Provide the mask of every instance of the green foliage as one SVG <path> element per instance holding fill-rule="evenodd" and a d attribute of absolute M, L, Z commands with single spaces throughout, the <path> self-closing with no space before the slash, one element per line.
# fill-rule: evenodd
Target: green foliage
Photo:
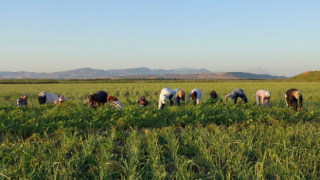
<path fill-rule="evenodd" d="M 320 100 L 317 94 L 320 84 L 316 82 L 312 83 L 280 82 L 248 82 L 182 83 L 138 83 L 72 84 L 0 84 L 0 179 L 147 179 L 319 179 L 320 169 L 320 128 L 319 123 L 320 109 Z M 163 87 L 180 88 L 188 93 L 194 88 L 202 89 L 203 97 L 200 105 L 195 106 L 190 103 L 183 103 L 180 107 L 167 105 L 164 110 L 157 110 L 159 92 Z M 124 104 L 124 108 L 120 111 L 110 108 L 108 104 L 102 107 L 95 109 L 85 106 L 83 102 L 86 96 L 98 90 L 104 90 L 111 95 L 115 95 Z M 242 88 L 248 97 L 249 103 L 239 105 L 229 104 L 207 104 L 206 100 L 213 89 L 223 97 L 235 88 Z M 285 91 L 293 87 L 299 89 L 302 93 L 304 100 L 302 111 L 296 112 L 289 108 L 285 107 L 284 96 Z M 68 101 L 60 106 L 49 104 L 39 106 L 36 98 L 39 91 L 47 91 L 57 94 L 64 94 Z M 266 89 L 272 92 L 271 102 L 267 108 L 255 106 L 255 92 L 260 89 Z M 28 108 L 14 106 L 15 102 L 24 92 L 29 95 Z M 146 96 L 151 106 L 141 108 L 135 104 L 142 95 Z"/>

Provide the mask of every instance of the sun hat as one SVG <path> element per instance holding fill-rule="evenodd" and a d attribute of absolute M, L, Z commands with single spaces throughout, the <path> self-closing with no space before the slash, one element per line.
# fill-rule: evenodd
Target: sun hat
<path fill-rule="evenodd" d="M 40 91 L 39 96 L 43 96 L 42 97 L 46 95 L 45 92 L 41 92 Z"/>
<path fill-rule="evenodd" d="M 268 91 L 267 91 L 264 93 L 265 97 L 269 98 L 271 95 L 272 94 Z"/>
<path fill-rule="evenodd" d="M 59 102 L 63 102 L 67 100 L 66 99 L 63 95 L 60 95 L 59 100 Z"/>

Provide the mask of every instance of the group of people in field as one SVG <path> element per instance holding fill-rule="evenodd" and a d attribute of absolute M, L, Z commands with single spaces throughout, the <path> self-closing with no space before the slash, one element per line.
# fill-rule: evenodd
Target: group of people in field
<path fill-rule="evenodd" d="M 200 103 L 202 96 L 202 92 L 198 89 L 193 89 L 185 98 L 185 92 L 179 88 L 171 90 L 171 89 L 167 87 L 162 89 L 160 95 L 158 108 L 159 110 L 164 108 L 166 104 L 166 100 L 169 99 L 170 103 L 170 106 L 176 105 L 179 106 L 182 101 L 187 101 L 191 100 L 193 103 L 195 105 Z M 113 96 L 108 97 L 108 93 L 102 90 L 86 97 L 85 103 L 94 108 L 99 107 L 109 102 L 111 103 L 111 107 L 120 110 L 124 107 L 120 100 Z M 287 107 L 293 106 L 295 110 L 301 110 L 303 100 L 301 92 L 296 89 L 289 89 L 285 94 L 285 99 Z M 52 93 L 48 92 L 39 92 L 38 98 L 39 104 L 51 103 L 60 105 L 67 100 L 63 95 L 56 95 Z M 225 94 L 224 103 L 227 103 L 229 96 L 235 105 L 238 98 L 241 98 L 239 104 L 248 102 L 247 96 L 242 89 L 238 88 L 226 95 Z M 258 107 L 262 103 L 266 108 L 270 102 L 271 94 L 268 90 L 264 90 L 258 90 L 256 93 L 256 102 Z M 218 103 L 222 103 L 222 99 L 220 95 L 215 91 L 211 91 L 209 98 L 206 102 L 213 104 Z M 19 98 L 17 100 L 16 106 L 27 106 L 28 95 L 24 94 Z M 144 107 L 149 104 L 145 97 L 146 96 L 142 96 L 137 103 L 139 106 Z M 297 106 L 299 101 L 299 107 Z"/>

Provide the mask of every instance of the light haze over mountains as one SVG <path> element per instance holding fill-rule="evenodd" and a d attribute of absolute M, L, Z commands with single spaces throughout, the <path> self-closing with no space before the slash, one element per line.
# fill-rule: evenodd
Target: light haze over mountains
<path fill-rule="evenodd" d="M 114 69 L 106 70 L 87 68 L 82 68 L 73 70 L 63 71 L 49 73 L 41 72 L 43 73 L 31 72 L 26 72 L 24 71 L 16 72 L 0 71 L 0 79 L 22 79 L 26 78 L 33 79 L 71 79 L 94 78 L 109 78 L 113 77 L 122 78 L 144 78 L 146 79 L 150 77 L 144 75 L 158 75 L 154 77 L 156 78 L 160 77 L 167 78 L 171 78 L 176 74 L 175 78 L 184 79 L 189 79 L 187 78 L 195 79 L 199 78 L 212 79 L 210 78 L 216 79 L 228 77 L 243 78 L 255 78 L 259 79 L 274 78 L 283 78 L 285 77 L 272 76 L 262 69 L 258 68 L 252 69 L 250 73 L 248 69 L 248 71 L 242 72 L 236 72 L 232 73 L 228 72 L 225 73 L 221 72 L 212 72 L 206 69 L 185 68 L 171 69 L 168 70 L 164 69 L 151 69 L 144 67 L 138 67 L 140 68 L 118 69 Z M 191 76 L 189 75 L 201 74 L 203 76 Z M 256 76 L 259 74 L 264 76 Z M 208 74 L 210 76 L 203 77 Z"/>

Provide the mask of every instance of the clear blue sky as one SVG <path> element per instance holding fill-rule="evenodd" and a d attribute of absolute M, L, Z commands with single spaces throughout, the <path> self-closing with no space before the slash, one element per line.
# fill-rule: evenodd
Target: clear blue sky
<path fill-rule="evenodd" d="M 254 0 L 204 0 L 200 1 L 192 0 L 164 0 L 158 1 L 148 0 L 97 0 L 93 1 L 73 0 L 56 0 L 52 1 L 34 0 L 1 0 L 0 5 L 0 71 L 21 71 L 50 72 L 67 70 L 86 67 L 101 69 L 115 69 L 139 67 L 160 68 L 167 69 L 184 67 L 197 68 L 205 68 L 212 71 L 242 71 L 256 67 L 264 69 L 274 74 L 290 76 L 310 70 L 320 70 L 320 0 L 270 0 L 266 1 Z"/>

